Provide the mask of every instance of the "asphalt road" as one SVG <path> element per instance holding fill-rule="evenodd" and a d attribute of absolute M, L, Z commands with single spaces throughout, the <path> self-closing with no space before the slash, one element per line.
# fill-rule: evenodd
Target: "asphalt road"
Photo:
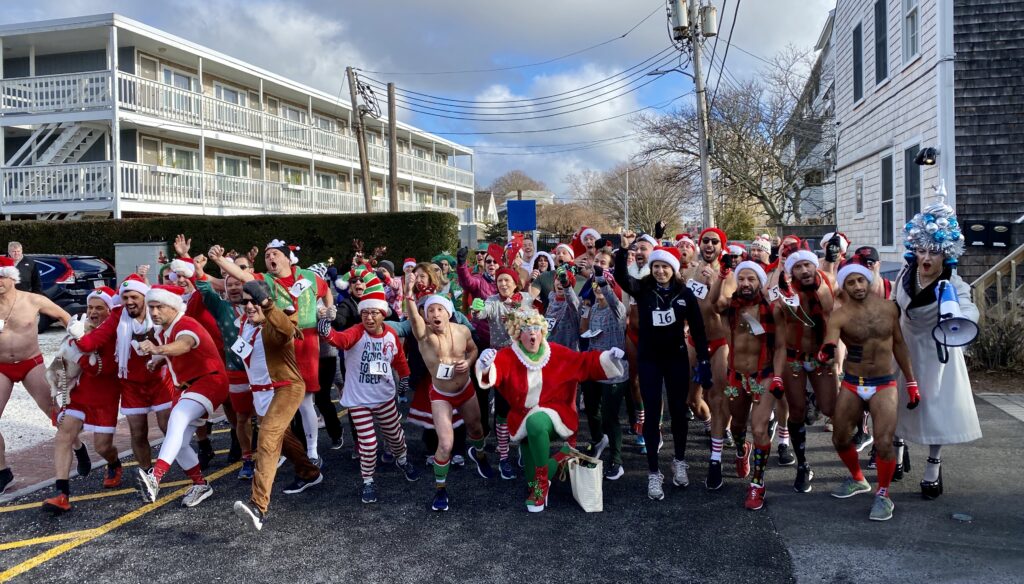
<path fill-rule="evenodd" d="M 555 486 L 548 511 L 534 515 L 524 511 L 525 480 L 486 482 L 466 467 L 449 475 L 452 510 L 441 515 L 428 510 L 432 487 L 430 474 L 411 484 L 392 466 L 378 472 L 379 503 L 365 506 L 358 499 L 360 481 L 349 438 L 341 451 L 321 450 L 326 459 L 324 484 L 292 497 L 279 492 L 291 474 L 286 464 L 275 486 L 268 521 L 261 534 L 244 530 L 230 508 L 235 499 L 247 500 L 250 488 L 220 456 L 212 464 L 214 496 L 192 510 L 180 507 L 180 487 L 166 487 L 156 505 L 143 505 L 135 492 L 78 502 L 73 512 L 54 519 L 27 505 L 40 501 L 44 492 L 0 506 L 0 581 L 51 582 L 55 581 L 168 582 L 225 581 L 294 582 L 571 582 L 1019 582 L 1024 566 L 1024 511 L 1019 503 L 1022 470 L 1012 462 L 1024 425 L 983 402 L 978 403 L 985 439 L 944 452 L 946 492 L 938 501 L 922 501 L 917 486 L 926 452 L 916 447 L 912 475 L 892 488 L 897 516 L 885 524 L 868 521 L 869 495 L 837 502 L 827 494 L 844 472 L 819 424 L 809 430 L 809 455 L 817 476 L 812 494 L 792 492 L 793 469 L 769 464 L 767 507 L 758 513 L 742 509 L 746 482 L 728 478 L 724 489 L 710 494 L 702 487 L 708 444 L 701 430 L 691 424 L 691 486 L 683 491 L 666 486 L 667 496 L 661 503 L 647 500 L 644 461 L 626 436 L 626 477 L 605 485 L 605 512 L 587 515 L 574 503 L 567 483 Z M 73 495 L 100 492 L 101 471 L 72 482 Z M 412 459 L 422 461 L 425 455 L 417 429 L 409 428 Z M 666 436 L 663 471 L 668 471 L 672 441 Z M 227 433 L 214 434 L 215 448 L 227 448 Z M 956 512 L 971 514 L 973 521 L 964 524 L 950 518 Z M 182 473 L 175 467 L 166 480 L 182 480 Z M 69 538 L 43 542 L 30 538 Z M 733 468 L 727 452 L 725 470 Z"/>

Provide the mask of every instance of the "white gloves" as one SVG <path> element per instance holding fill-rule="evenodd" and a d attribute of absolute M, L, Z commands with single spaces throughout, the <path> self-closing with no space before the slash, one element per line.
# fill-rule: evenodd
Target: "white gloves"
<path fill-rule="evenodd" d="M 496 350 L 489 348 L 481 352 L 477 362 L 477 368 L 482 371 L 490 368 L 497 354 Z"/>
<path fill-rule="evenodd" d="M 79 315 L 72 317 L 67 326 L 67 334 L 77 341 L 85 335 L 85 321 L 86 317 L 84 313 Z"/>
<path fill-rule="evenodd" d="M 625 358 L 625 354 L 623 350 L 619 348 L 615 347 L 608 351 L 613 359 L 621 360 Z"/>

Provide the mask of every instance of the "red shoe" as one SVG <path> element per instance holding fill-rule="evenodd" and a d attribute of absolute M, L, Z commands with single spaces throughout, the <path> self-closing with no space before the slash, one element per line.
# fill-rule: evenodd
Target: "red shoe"
<path fill-rule="evenodd" d="M 45 500 L 42 504 L 42 510 L 58 514 L 70 511 L 72 508 L 68 496 L 62 493 Z"/>
<path fill-rule="evenodd" d="M 744 443 L 743 456 L 736 456 L 736 473 L 737 477 L 742 479 L 747 477 L 750 472 L 750 458 L 752 447 L 752 445 L 749 441 Z"/>
<path fill-rule="evenodd" d="M 642 436 L 643 430 L 643 423 L 641 422 L 635 422 L 633 428 L 634 434 Z"/>
<path fill-rule="evenodd" d="M 759 510 L 764 506 L 765 487 L 751 484 L 749 488 L 747 497 L 745 501 L 745 508 L 752 511 Z"/>
<path fill-rule="evenodd" d="M 536 469 L 535 480 L 530 482 L 531 491 L 530 495 L 526 502 L 527 510 L 532 513 L 543 511 L 546 507 L 550 484 L 548 474 L 548 469 L 545 465 Z"/>
<path fill-rule="evenodd" d="M 103 482 L 103 488 L 116 488 L 122 485 L 123 467 L 118 467 L 115 469 L 110 469 L 108 466 Z"/>

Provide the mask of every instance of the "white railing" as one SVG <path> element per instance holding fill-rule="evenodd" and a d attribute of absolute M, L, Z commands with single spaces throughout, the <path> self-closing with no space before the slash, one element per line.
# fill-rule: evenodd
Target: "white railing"
<path fill-rule="evenodd" d="M 190 171 L 126 162 L 120 164 L 120 190 L 124 199 L 143 202 L 184 206 L 200 206 L 205 202 L 201 191 L 202 173 L 198 171 Z"/>
<path fill-rule="evenodd" d="M 112 164 L 108 162 L 92 163 L 62 164 L 51 165 L 8 167 L 2 169 L 3 183 L 3 204 L 85 201 L 110 199 L 112 195 Z"/>
<path fill-rule="evenodd" d="M 75 110 L 111 106 L 110 75 L 108 71 L 94 71 L 90 72 L 5 79 L 0 80 L 0 113 L 6 114 L 23 112 L 28 113 Z"/>
<path fill-rule="evenodd" d="M 204 96 L 202 100 L 202 115 L 207 127 L 259 139 L 263 134 L 263 116 L 261 112 L 253 109 L 210 97 Z"/>
<path fill-rule="evenodd" d="M 198 126 L 200 121 L 201 94 L 129 74 L 118 73 L 118 95 L 119 105 L 127 110 L 134 111 L 166 119 Z"/>

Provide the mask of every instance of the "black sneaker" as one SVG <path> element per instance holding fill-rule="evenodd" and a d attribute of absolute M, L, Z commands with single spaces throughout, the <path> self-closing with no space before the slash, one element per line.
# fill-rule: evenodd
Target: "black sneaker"
<path fill-rule="evenodd" d="M 877 450 L 874 445 L 873 445 L 870 451 L 869 460 L 866 466 L 870 469 L 877 469 Z"/>
<path fill-rule="evenodd" d="M 316 478 L 307 481 L 300 478 L 297 478 L 282 491 L 286 494 L 297 494 L 302 492 L 313 486 L 320 484 L 323 480 L 323 474 L 318 474 Z"/>
<path fill-rule="evenodd" d="M 230 430 L 230 447 L 227 456 L 227 463 L 231 464 L 242 459 L 242 451 L 237 438 L 236 430 L 232 427 Z"/>
<path fill-rule="evenodd" d="M 859 427 L 853 438 L 853 443 L 859 453 L 868 446 L 872 445 L 874 440 L 870 433 L 864 431 Z"/>
<path fill-rule="evenodd" d="M 0 471 L 0 494 L 3 494 L 7 489 L 14 481 L 14 476 L 12 470 L 8 467 Z"/>
<path fill-rule="evenodd" d="M 708 474 L 706 480 L 706 488 L 709 490 L 719 490 L 723 485 L 723 481 L 721 461 L 710 461 L 709 465 Z"/>
<path fill-rule="evenodd" d="M 444 512 L 449 510 L 449 500 L 446 488 L 442 487 L 435 489 L 435 493 L 431 507 L 433 511 Z"/>
<path fill-rule="evenodd" d="M 695 415 L 692 409 L 688 408 L 687 409 L 686 416 L 688 421 L 692 422 L 695 418 Z"/>
<path fill-rule="evenodd" d="M 254 506 L 247 505 L 241 501 L 235 501 L 233 508 L 235 514 L 242 520 L 243 524 L 249 526 L 257 531 L 261 530 L 265 521 L 265 515 Z"/>
<path fill-rule="evenodd" d="M 198 458 L 201 471 L 206 471 L 215 455 L 212 445 L 209 439 L 197 441 L 198 449 Z"/>
<path fill-rule="evenodd" d="M 480 452 L 474 447 L 470 446 L 467 450 L 467 457 L 475 463 L 479 475 L 485 479 L 494 479 L 494 472 L 484 453 Z"/>
<path fill-rule="evenodd" d="M 789 444 L 779 444 L 777 448 L 779 466 L 791 466 L 795 464 L 796 460 L 791 448 Z"/>
<path fill-rule="evenodd" d="M 769 422 L 768 433 L 769 437 L 769 441 L 774 441 L 777 428 L 778 422 L 773 409 Z"/>
<path fill-rule="evenodd" d="M 79 448 L 74 451 L 77 461 L 77 465 L 76 469 L 79 476 L 84 477 L 88 476 L 90 474 L 92 467 L 92 462 L 85 444 L 83 443 Z"/>
<path fill-rule="evenodd" d="M 794 483 L 794 490 L 801 493 L 809 493 L 812 489 L 812 482 L 815 475 L 808 464 L 798 466 L 797 470 L 796 479 Z"/>
<path fill-rule="evenodd" d="M 337 450 L 341 449 L 344 445 L 344 441 L 343 436 L 336 439 L 332 439 L 330 449 L 333 450 Z"/>
<path fill-rule="evenodd" d="M 615 464 L 613 463 L 609 465 L 604 474 L 604 478 L 607 480 L 614 481 L 620 479 L 624 474 L 624 468 L 619 464 Z"/>

